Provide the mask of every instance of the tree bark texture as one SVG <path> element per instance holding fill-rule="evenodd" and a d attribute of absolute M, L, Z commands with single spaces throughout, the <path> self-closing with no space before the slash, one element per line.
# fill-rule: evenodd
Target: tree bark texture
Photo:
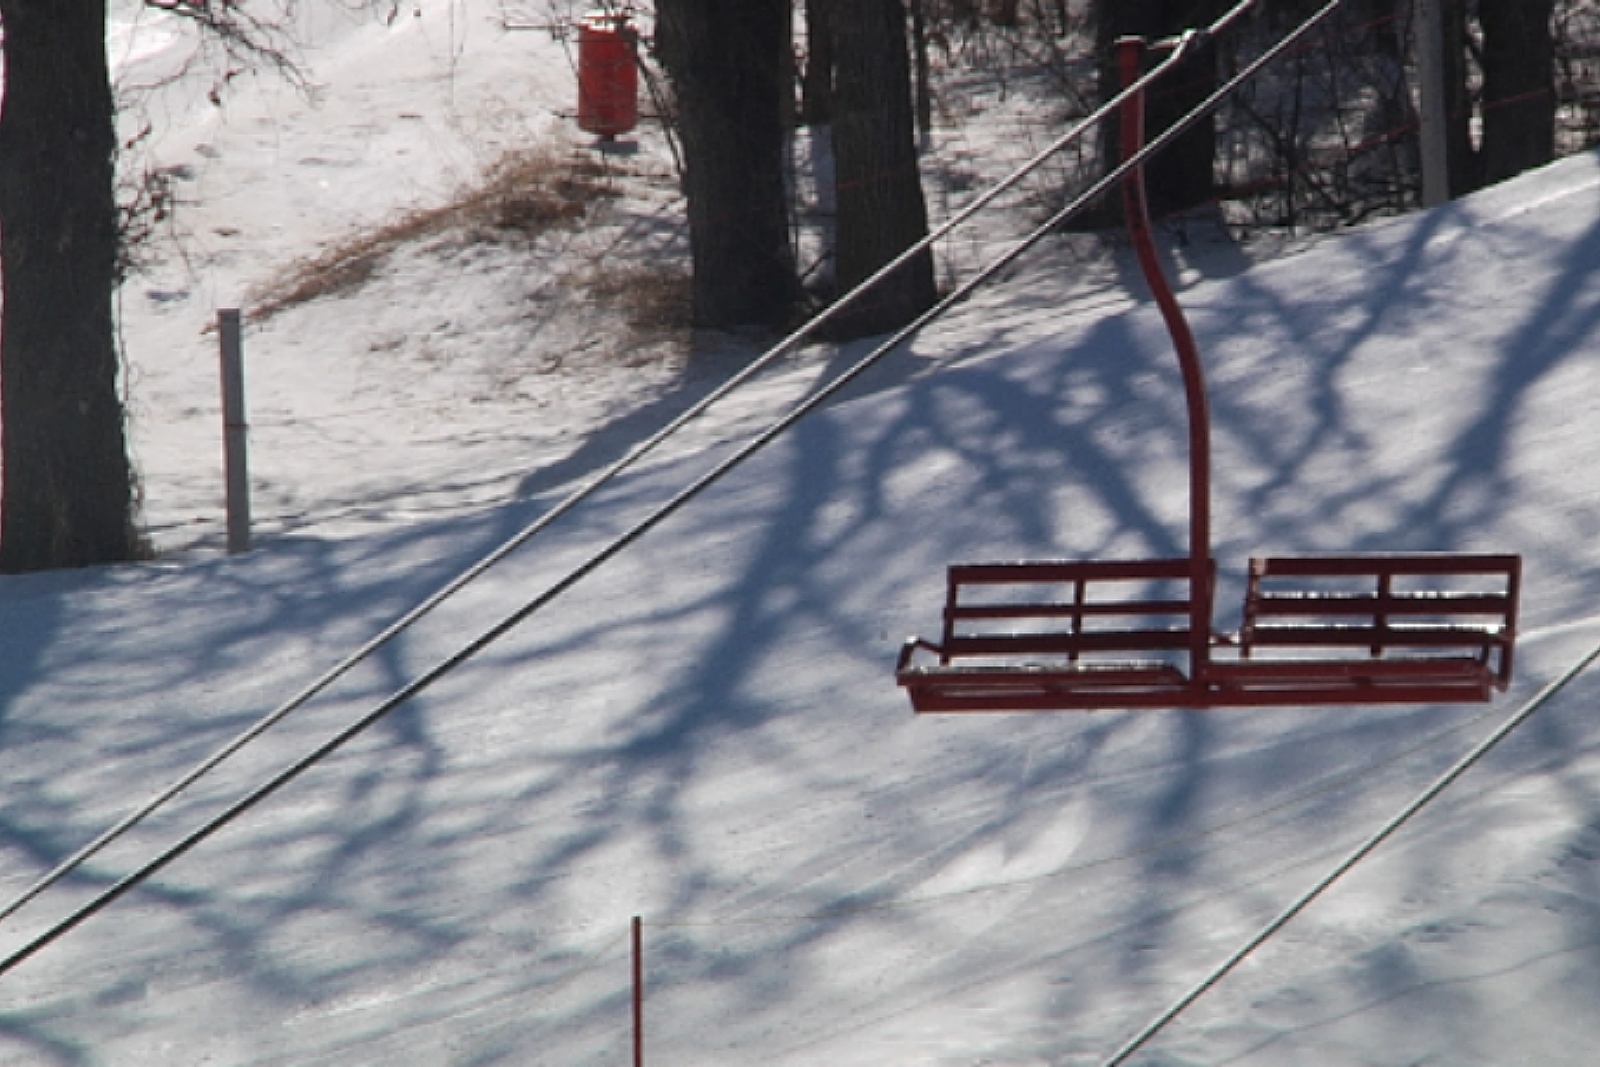
<path fill-rule="evenodd" d="M 1441 2 L 1442 40 L 1445 91 L 1447 159 L 1449 194 L 1452 198 L 1463 196 L 1481 186 L 1480 161 L 1472 140 L 1473 101 L 1469 84 L 1470 68 L 1467 46 L 1469 37 L 1467 4 L 1457 2 Z"/>
<path fill-rule="evenodd" d="M 808 125 L 826 125 L 832 121 L 832 93 L 835 62 L 833 52 L 834 45 L 833 12 L 839 0 L 804 0 L 806 35 L 805 58 L 801 83 L 800 121 Z"/>
<path fill-rule="evenodd" d="M 708 327 L 783 327 L 789 323 L 799 292 L 790 233 L 785 173 L 785 95 L 788 91 L 785 56 L 791 43 L 790 0 L 658 0 L 656 42 L 676 92 L 684 153 L 693 276 L 693 312 L 696 325 Z"/>
<path fill-rule="evenodd" d="M 1481 166 L 1482 180 L 1490 185 L 1552 160 L 1555 148 L 1554 36 L 1551 28 L 1554 0 L 1479 0 L 1479 18 L 1483 36 L 1483 81 Z"/>
<path fill-rule="evenodd" d="M 927 234 L 927 215 L 917 154 L 906 11 L 901 0 L 856 0 L 836 13 L 833 139 L 837 210 L 835 279 L 841 293 L 875 273 Z M 926 249 L 878 284 L 839 319 L 839 334 L 861 336 L 891 331 L 909 322 L 937 301 L 932 255 Z"/>
<path fill-rule="evenodd" d="M 0 387 L 0 455 L 3 459 L 3 489 L 0 493 L 0 570 L 12 572 L 97 564 L 135 558 L 141 545 L 132 516 L 136 497 L 119 394 L 113 304 L 117 276 L 118 224 L 114 187 L 116 140 L 105 44 L 106 0 L 0 0 L 0 19 L 4 25 L 5 90 L 0 109 Z"/>

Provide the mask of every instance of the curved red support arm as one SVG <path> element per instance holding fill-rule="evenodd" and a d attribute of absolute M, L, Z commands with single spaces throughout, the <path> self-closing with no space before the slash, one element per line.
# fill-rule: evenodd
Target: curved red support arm
<path fill-rule="evenodd" d="M 1209 411 L 1200 356 L 1193 334 L 1164 274 L 1152 240 L 1143 171 L 1143 166 L 1132 168 L 1122 181 L 1126 224 L 1144 276 L 1159 307 L 1174 346 L 1183 377 L 1189 425 L 1190 473 L 1191 645 L 1191 674 L 1198 681 L 1209 662 L 1213 591 L 1211 587 L 1209 482 L 1210 460 Z M 1144 92 L 1131 94 L 1120 109 L 1121 154 L 1125 161 L 1139 152 L 1144 143 Z M 1142 38 L 1123 38 L 1116 43 L 1123 87 L 1131 86 L 1138 78 L 1146 45 Z"/>

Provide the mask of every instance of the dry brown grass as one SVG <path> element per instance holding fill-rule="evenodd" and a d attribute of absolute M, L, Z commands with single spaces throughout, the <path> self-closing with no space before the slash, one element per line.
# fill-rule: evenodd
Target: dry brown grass
<path fill-rule="evenodd" d="M 321 253 L 292 264 L 251 297 L 251 319 L 260 321 L 284 310 L 317 299 L 351 292 L 372 277 L 386 256 L 402 246 L 457 231 L 473 242 L 496 242 L 535 238 L 551 229 L 581 223 L 597 200 L 617 195 L 605 170 L 594 161 L 537 150 L 510 152 L 486 169 L 479 179 L 445 205 L 411 210 L 389 223 L 351 233 Z"/>
<path fill-rule="evenodd" d="M 588 297 L 598 304 L 616 311 L 635 333 L 668 334 L 687 329 L 691 320 L 691 279 L 685 270 L 670 270 L 657 264 L 600 265 L 583 277 L 583 284 Z"/>

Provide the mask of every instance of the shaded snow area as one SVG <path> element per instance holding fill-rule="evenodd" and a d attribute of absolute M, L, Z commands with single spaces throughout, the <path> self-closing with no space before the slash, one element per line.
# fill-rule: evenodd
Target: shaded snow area
<path fill-rule="evenodd" d="M 1600 638 L 1600 285 L 1600 159 L 1584 155 L 1432 212 L 1351 232 L 1263 264 L 1220 242 L 1190 244 L 1180 286 L 1207 360 L 1215 425 L 1218 601 L 1237 603 L 1247 554 L 1358 550 L 1518 551 L 1526 556 L 1525 624 L 1512 691 L 1487 708 L 1354 708 L 914 718 L 891 673 L 905 634 L 934 631 L 950 560 L 1180 554 L 1187 478 L 1180 385 L 1159 317 L 1129 274 L 1092 285 L 1070 247 L 1047 247 L 490 648 L 120 901 L 0 979 L 0 1065 L 607 1065 L 631 1062 L 629 919 L 644 917 L 647 1062 L 686 1067 L 1074 1067 L 1099 1063 Z M 490 4 L 404 4 L 393 23 L 334 12 L 306 32 L 310 98 L 263 78 L 236 79 L 222 108 L 167 90 L 148 152 L 181 171 L 183 254 L 167 249 L 123 296 L 135 436 L 160 557 L 147 565 L 0 579 L 0 901 L 6 899 L 431 593 L 737 364 L 739 344 L 688 354 L 682 337 L 633 341 L 565 275 L 616 247 L 682 256 L 668 154 L 643 130 L 624 195 L 601 201 L 589 224 L 520 244 L 429 239 L 389 257 L 366 285 L 279 313 L 246 331 L 260 540 L 249 556 L 221 554 L 219 406 L 209 316 L 342 234 L 449 196 L 501 150 L 546 141 L 588 152 L 566 118 L 572 68 L 549 34 L 501 32 Z M 1600 1041 L 1600 676 L 1584 676 L 1132 1060 L 1155 1066 L 1589 1064 Z M 541 592 L 706 470 L 745 435 L 859 350 L 805 349 L 719 407 L 678 444 L 619 479 L 0 929 L 5 954 Z M 146 15 L 123 63 L 160 66 L 171 24 Z"/>

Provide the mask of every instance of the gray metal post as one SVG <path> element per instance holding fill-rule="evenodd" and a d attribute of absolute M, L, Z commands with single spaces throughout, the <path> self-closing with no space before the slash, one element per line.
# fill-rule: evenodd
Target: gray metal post
<path fill-rule="evenodd" d="M 1416 0 L 1415 13 L 1416 56 L 1419 81 L 1419 114 L 1424 207 L 1435 207 L 1449 200 L 1447 113 L 1444 68 L 1441 0 Z"/>
<path fill-rule="evenodd" d="M 247 455 L 248 426 L 245 415 L 241 315 L 239 309 L 221 309 L 218 313 L 218 326 L 220 338 L 227 518 L 227 547 L 230 554 L 247 553 L 251 547 L 251 513 Z"/>

